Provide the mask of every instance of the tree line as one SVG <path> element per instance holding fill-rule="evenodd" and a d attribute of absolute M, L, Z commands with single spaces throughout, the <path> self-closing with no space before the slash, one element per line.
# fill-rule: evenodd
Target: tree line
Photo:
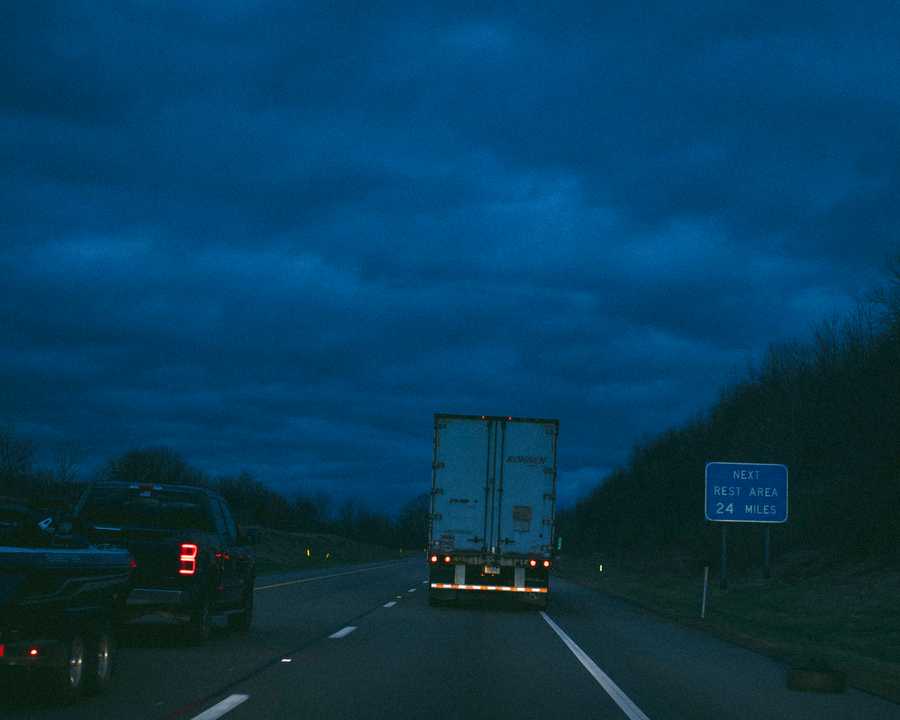
<path fill-rule="evenodd" d="M 789 466 L 789 520 L 771 529 L 773 553 L 802 548 L 815 549 L 837 561 L 865 555 L 896 559 L 900 540 L 900 257 L 889 265 L 889 281 L 846 317 L 833 319 L 816 327 L 812 341 L 771 345 L 761 366 L 750 370 L 742 380 L 725 389 L 714 406 L 701 415 L 634 448 L 627 463 L 604 478 L 583 500 L 560 514 L 560 530 L 568 552 L 607 555 L 621 561 L 679 556 L 692 563 L 717 565 L 721 527 L 703 519 L 704 470 L 707 460 L 783 463 Z M 729 527 L 729 561 L 741 565 L 760 563 L 762 527 L 743 524 Z"/>
<path fill-rule="evenodd" d="M 174 450 L 164 447 L 132 449 L 107 462 L 94 479 L 143 483 L 195 485 L 215 489 L 226 498 L 238 522 L 243 525 L 257 525 L 277 530 L 332 533 L 363 542 L 391 547 L 420 548 L 426 544 L 428 501 L 428 494 L 416 496 L 405 503 L 395 517 L 373 510 L 360 501 L 349 498 L 336 507 L 328 493 L 298 494 L 291 498 L 271 488 L 248 472 L 213 478 L 192 465 Z M 86 483 L 81 481 L 75 448 L 59 450 L 52 467 L 37 467 L 35 443 L 8 427 L 0 430 L 0 496 L 26 498 L 32 503 L 52 512 L 64 512 L 72 507 L 85 489 Z"/>

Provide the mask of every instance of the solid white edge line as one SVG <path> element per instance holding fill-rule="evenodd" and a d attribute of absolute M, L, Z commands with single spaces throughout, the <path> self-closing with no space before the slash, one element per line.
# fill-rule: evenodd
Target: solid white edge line
<path fill-rule="evenodd" d="M 382 606 L 385 608 L 389 608 L 393 607 L 398 603 L 395 601 L 389 601 Z"/>
<path fill-rule="evenodd" d="M 416 588 L 411 588 L 406 592 L 411 593 L 412 593 L 416 591 Z"/>
<path fill-rule="evenodd" d="M 295 580 L 255 587 L 255 591 L 270 589 L 310 582 L 348 575 L 361 573 L 397 564 L 404 561 L 398 561 L 365 568 L 356 570 L 308 578 L 303 578 Z"/>
<path fill-rule="evenodd" d="M 248 699 L 250 695 L 238 694 L 233 694 L 191 719 L 192 720 L 216 720 Z"/>
<path fill-rule="evenodd" d="M 605 674 L 583 650 L 542 610 L 540 615 L 554 631 L 585 668 L 603 688 L 610 697 L 631 720 L 649 720 L 648 716 L 627 696 L 609 676 Z"/>
<path fill-rule="evenodd" d="M 357 629 L 357 626 L 347 626 L 329 636 L 330 639 L 340 639 L 345 637 Z"/>

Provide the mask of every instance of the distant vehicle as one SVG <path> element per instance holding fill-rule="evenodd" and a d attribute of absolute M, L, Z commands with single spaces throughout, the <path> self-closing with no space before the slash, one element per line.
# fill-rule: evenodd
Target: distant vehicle
<path fill-rule="evenodd" d="M 460 592 L 487 593 L 508 593 L 524 597 L 543 607 L 547 607 L 554 545 L 558 420 L 487 416 L 436 414 L 434 418 L 433 470 L 428 557 L 430 572 L 430 602 L 434 604 L 457 597 Z"/>
<path fill-rule="evenodd" d="M 116 606 L 128 591 L 132 559 L 127 551 L 120 549 L 97 549 L 49 518 L 43 519 L 25 502 L 0 498 L 0 670 L 20 669 L 49 679 L 52 690 L 63 700 L 74 700 L 80 693 L 101 691 L 109 684 L 115 662 L 114 613 Z"/>
<path fill-rule="evenodd" d="M 98 482 L 86 490 L 75 511 L 75 520 L 94 544 L 127 547 L 136 561 L 132 588 L 121 608 L 122 618 L 127 619 L 161 614 L 185 623 L 188 639 L 194 643 L 208 639 L 213 614 L 225 614 L 232 629 L 247 630 L 252 622 L 255 574 L 255 557 L 250 547 L 254 539 L 237 527 L 225 499 L 211 490 L 192 486 L 145 484 L 118 482 Z"/>

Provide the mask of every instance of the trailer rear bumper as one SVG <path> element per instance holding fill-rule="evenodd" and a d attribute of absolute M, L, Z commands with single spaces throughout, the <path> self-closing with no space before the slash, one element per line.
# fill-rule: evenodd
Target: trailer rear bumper
<path fill-rule="evenodd" d="M 548 593 L 550 588 L 544 587 L 518 587 L 512 586 L 490 585 L 461 584 L 451 583 L 436 583 L 432 582 L 429 586 L 433 589 L 440 590 L 486 591 L 512 592 L 527 593 Z"/>

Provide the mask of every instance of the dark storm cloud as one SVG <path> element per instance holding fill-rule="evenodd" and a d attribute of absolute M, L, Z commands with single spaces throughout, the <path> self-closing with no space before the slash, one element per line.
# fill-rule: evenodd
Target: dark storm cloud
<path fill-rule="evenodd" d="M 184 3 L 174 7 L 137 3 L 17 4 L 0 30 L 0 227 L 4 284 L 0 320 L 0 416 L 47 448 L 75 439 L 88 466 L 132 446 L 168 444 L 213 474 L 248 468 L 282 489 L 326 487 L 340 496 L 358 493 L 384 505 L 425 489 L 429 480 L 431 412 L 484 412 L 560 417 L 563 496 L 570 500 L 627 457 L 633 442 L 695 415 L 774 341 L 805 335 L 811 323 L 847 308 L 872 281 L 900 231 L 900 63 L 898 14 L 888 3 L 790 10 L 778 5 L 546 5 L 513 13 L 505 6 L 316 7 L 292 3 Z"/>

